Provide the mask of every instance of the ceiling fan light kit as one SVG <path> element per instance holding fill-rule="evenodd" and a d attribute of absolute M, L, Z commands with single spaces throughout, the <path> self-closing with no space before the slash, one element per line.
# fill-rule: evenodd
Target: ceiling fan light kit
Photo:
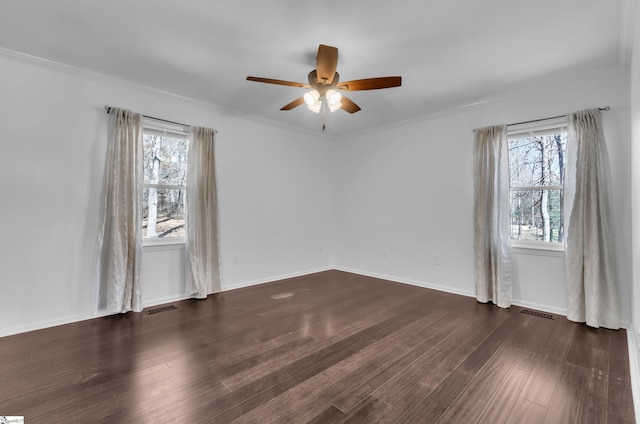
<path fill-rule="evenodd" d="M 333 89 L 329 89 L 325 94 L 327 101 L 330 106 L 340 106 L 341 108 L 341 101 L 342 95 L 337 91 Z"/>
<path fill-rule="evenodd" d="M 339 82 L 339 75 L 336 71 L 338 58 L 338 48 L 320 44 L 316 59 L 316 69 L 308 73 L 308 84 L 274 79 L 248 76 L 247 80 L 251 81 L 302 88 L 311 89 L 301 97 L 282 107 L 281 110 L 290 110 L 304 103 L 312 112 L 319 113 L 323 108 L 324 103 L 331 113 L 341 108 L 352 115 L 362 109 L 351 100 L 341 94 L 340 91 L 357 91 L 389 88 L 401 86 L 401 76 L 370 78 L 343 82 Z M 323 123 L 323 131 L 325 126 Z"/>
<path fill-rule="evenodd" d="M 322 100 L 318 100 L 314 103 L 309 105 L 308 103 L 307 108 L 315 113 L 319 113 L 321 111 L 322 105 L 323 104 Z"/>
<path fill-rule="evenodd" d="M 315 88 L 304 94 L 303 97 L 308 109 L 316 113 L 320 112 L 324 99 L 331 113 L 334 112 L 342 107 L 341 99 L 342 95 L 334 89 L 328 89 L 322 94 Z"/>
<path fill-rule="evenodd" d="M 319 101 L 320 97 L 320 95 L 318 91 L 314 89 L 304 94 L 304 100 L 307 105 L 307 106 L 311 106 L 315 104 Z"/>
<path fill-rule="evenodd" d="M 334 104 L 328 103 L 328 105 L 330 112 L 334 112 L 339 109 L 341 108 L 342 104 L 340 103 Z"/>

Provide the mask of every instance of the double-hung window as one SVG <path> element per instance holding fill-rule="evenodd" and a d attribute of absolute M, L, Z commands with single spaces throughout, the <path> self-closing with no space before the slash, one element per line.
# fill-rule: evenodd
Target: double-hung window
<path fill-rule="evenodd" d="M 142 227 L 143 241 L 145 245 L 156 244 L 185 243 L 185 206 L 188 142 L 188 127 L 168 123 L 144 117 L 143 125 L 143 160 Z"/>
<path fill-rule="evenodd" d="M 510 227 L 512 246 L 558 250 L 562 250 L 566 231 L 564 219 L 564 185 L 566 165 L 566 150 L 567 140 L 566 119 L 563 117 L 530 124 L 513 125 L 508 128 L 508 142 L 510 177 Z"/>

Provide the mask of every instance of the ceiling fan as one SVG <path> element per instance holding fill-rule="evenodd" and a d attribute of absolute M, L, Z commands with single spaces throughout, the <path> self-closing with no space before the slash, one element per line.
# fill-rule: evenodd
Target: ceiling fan
<path fill-rule="evenodd" d="M 332 112 L 342 109 L 352 114 L 362 109 L 351 100 L 340 93 L 342 91 L 356 91 L 382 89 L 401 86 L 401 76 L 392 76 L 362 79 L 343 82 L 339 82 L 339 75 L 336 71 L 338 59 L 338 48 L 320 44 L 316 59 L 316 68 L 308 74 L 308 84 L 275 79 L 247 76 L 247 80 L 265 83 L 311 89 L 301 97 L 284 106 L 279 110 L 290 110 L 305 103 L 309 109 L 317 113 L 323 110 L 323 115 L 327 107 Z"/>

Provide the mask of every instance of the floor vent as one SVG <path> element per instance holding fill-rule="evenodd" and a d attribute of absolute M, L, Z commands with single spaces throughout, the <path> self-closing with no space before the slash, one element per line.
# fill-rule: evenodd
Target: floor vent
<path fill-rule="evenodd" d="M 167 305 L 169 306 L 165 306 L 151 309 L 146 310 L 146 313 L 149 314 L 153 314 L 162 312 L 175 309 L 179 309 L 174 305 Z"/>
<path fill-rule="evenodd" d="M 548 319 L 553 319 L 553 316 L 550 314 L 537 311 L 528 309 L 523 309 L 519 312 L 526 314 Z"/>

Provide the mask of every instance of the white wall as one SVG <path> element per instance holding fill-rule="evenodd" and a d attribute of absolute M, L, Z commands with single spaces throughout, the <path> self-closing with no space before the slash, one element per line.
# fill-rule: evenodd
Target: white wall
<path fill-rule="evenodd" d="M 543 87 L 530 87 L 475 106 L 436 115 L 373 132 L 332 140 L 246 117 L 217 108 L 72 69 L 19 58 L 0 58 L 0 138 L 2 142 L 0 233 L 4 242 L 0 250 L 0 336 L 92 316 L 92 284 L 107 123 L 104 105 L 119 106 L 153 116 L 218 129 L 216 152 L 219 189 L 223 278 L 227 289 L 335 267 L 470 295 L 473 291 L 472 195 L 472 128 L 558 115 L 585 108 L 609 105 L 613 108 L 603 116 L 613 173 L 613 193 L 623 320 L 631 319 L 631 237 L 628 90 L 628 75 L 612 68 Z M 563 257 L 515 253 L 515 301 L 559 313 L 566 309 Z M 147 305 L 182 297 L 183 250 L 146 249 L 143 260 L 144 296 Z M 440 266 L 433 263 L 434 255 L 440 256 Z"/>
<path fill-rule="evenodd" d="M 613 173 L 613 196 L 620 283 L 620 296 L 625 322 L 630 319 L 630 229 L 628 107 L 627 103 L 628 75 L 616 69 L 609 69 L 542 87 L 531 87 L 464 109 L 453 111 L 395 127 L 344 138 L 337 145 L 338 152 L 337 261 L 338 268 L 356 271 L 420 285 L 471 295 L 475 292 L 473 280 L 473 239 L 472 222 L 473 206 L 472 145 L 474 128 L 503 123 L 511 123 L 565 114 L 582 109 L 610 105 L 612 110 L 604 113 L 604 125 Z M 514 253 L 514 302 L 556 312 L 566 312 L 566 288 L 564 276 L 564 258 L 552 255 Z M 434 256 L 439 256 L 440 265 L 434 265 Z"/>
<path fill-rule="evenodd" d="M 221 252 L 225 288 L 231 288 L 332 267 L 335 203 L 334 142 L 322 137 L 294 131 L 268 122 L 262 122 L 220 109 L 84 72 L 21 57 L 2 57 L 0 61 L 0 137 L 2 141 L 0 173 L 0 232 L 2 239 L 0 250 L 0 336 L 94 316 L 92 304 L 92 283 L 106 140 L 107 118 L 104 105 L 122 107 L 148 115 L 190 124 L 216 128 L 216 159 L 219 191 Z M 145 249 L 143 261 L 144 298 L 146 305 L 182 297 L 183 250 Z M 232 255 L 238 255 L 238 265 L 232 263 Z"/>
<path fill-rule="evenodd" d="M 640 368 L 638 363 L 640 359 L 640 28 L 636 23 L 633 39 L 631 57 L 631 73 L 630 77 L 631 85 L 630 95 L 631 143 L 631 191 L 633 224 L 632 231 L 632 261 L 633 265 L 632 294 L 632 319 L 630 351 L 630 359 L 635 402 L 636 420 L 640 423 Z M 640 7 L 636 6 L 634 10 L 635 18 L 632 22 L 640 22 Z"/>

